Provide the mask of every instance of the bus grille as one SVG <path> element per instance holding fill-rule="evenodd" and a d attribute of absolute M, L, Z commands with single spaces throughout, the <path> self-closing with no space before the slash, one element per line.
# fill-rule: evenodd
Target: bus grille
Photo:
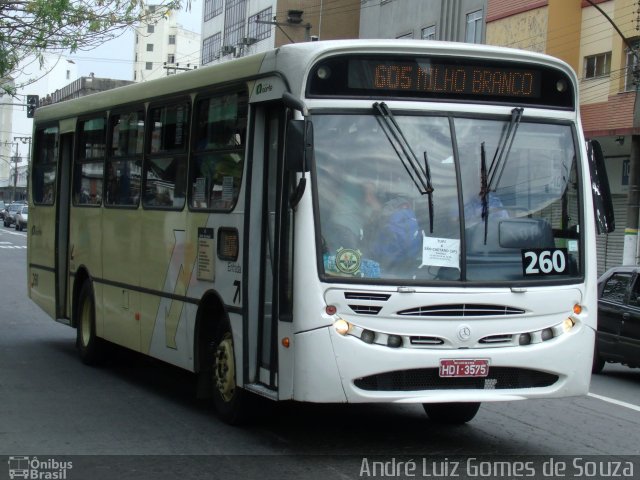
<path fill-rule="evenodd" d="M 355 386 L 363 390 L 374 391 L 409 391 L 432 390 L 465 389 L 485 390 L 504 389 L 538 388 L 553 385 L 558 379 L 557 375 L 544 372 L 526 369 L 507 367 L 490 367 L 488 377 L 458 378 L 439 378 L 439 368 L 418 369 L 388 372 L 359 378 L 354 381 Z"/>
<path fill-rule="evenodd" d="M 398 315 L 409 316 L 444 317 L 442 316 L 461 317 L 496 316 L 517 315 L 526 313 L 523 309 L 508 306 L 496 305 L 474 304 L 451 304 L 449 305 L 434 305 L 417 307 L 397 312 Z"/>
<path fill-rule="evenodd" d="M 376 315 L 380 312 L 382 308 L 381 306 L 361 305 L 349 305 L 349 307 L 355 312 L 353 313 L 361 314 Z"/>

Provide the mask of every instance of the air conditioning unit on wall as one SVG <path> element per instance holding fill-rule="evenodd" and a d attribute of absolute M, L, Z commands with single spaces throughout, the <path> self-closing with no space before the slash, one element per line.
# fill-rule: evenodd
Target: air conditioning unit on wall
<path fill-rule="evenodd" d="M 224 55 L 235 54 L 235 47 L 230 45 L 226 45 L 221 47 L 221 54 Z"/>

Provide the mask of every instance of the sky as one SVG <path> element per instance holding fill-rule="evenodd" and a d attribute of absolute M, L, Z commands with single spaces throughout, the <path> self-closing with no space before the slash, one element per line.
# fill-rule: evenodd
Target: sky
<path fill-rule="evenodd" d="M 95 49 L 87 51 L 78 51 L 65 57 L 75 63 L 77 78 L 94 73 L 96 77 L 126 80 L 133 80 L 134 41 L 135 37 L 132 29 L 128 29 L 119 37 L 106 43 Z M 177 22 L 187 29 L 197 33 L 201 32 L 202 10 L 203 0 L 191 0 L 191 10 L 187 12 L 183 10 L 179 12 Z M 12 136 L 31 136 L 32 120 L 26 118 L 24 107 L 14 108 L 12 119 Z M 30 76 L 36 76 L 39 69 L 38 63 L 32 63 L 26 70 Z M 29 146 L 18 144 L 18 154 L 26 159 Z M 40 93 L 34 85 L 18 92 L 22 94 Z"/>
<path fill-rule="evenodd" d="M 119 37 L 106 43 L 98 48 L 88 51 L 79 51 L 67 57 L 76 63 L 77 77 L 88 76 L 93 72 L 96 77 L 129 80 L 133 80 L 134 40 L 134 32 L 130 28 Z M 202 17 L 202 0 L 191 0 L 191 11 L 187 12 L 183 10 L 179 12 L 177 22 L 187 29 L 200 34 Z"/>

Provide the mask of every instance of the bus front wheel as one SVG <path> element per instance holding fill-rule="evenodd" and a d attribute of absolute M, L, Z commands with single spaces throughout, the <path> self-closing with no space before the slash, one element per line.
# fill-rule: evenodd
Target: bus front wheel
<path fill-rule="evenodd" d="M 77 332 L 76 341 L 76 345 L 82 362 L 88 365 L 95 365 L 103 358 L 103 348 L 102 341 L 96 336 L 95 329 L 95 305 L 92 287 L 89 281 L 85 281 L 78 297 L 76 327 Z"/>
<path fill-rule="evenodd" d="M 476 403 L 427 403 L 423 404 L 423 407 L 430 420 L 435 423 L 446 424 L 463 424 L 468 422 L 474 418 L 480 407 L 480 402 Z"/>
<path fill-rule="evenodd" d="M 213 388 L 213 401 L 219 415 L 228 424 L 240 424 L 246 422 L 248 413 L 247 402 L 247 393 L 237 386 L 237 375 L 233 339 L 230 327 L 226 322 L 222 322 L 217 329 L 211 351 L 211 364 Z"/>
<path fill-rule="evenodd" d="M 596 374 L 601 373 L 605 365 L 605 360 L 600 356 L 599 351 L 597 344 L 597 340 L 596 339 L 596 344 L 594 348 L 594 354 L 592 366 L 592 373 Z"/>

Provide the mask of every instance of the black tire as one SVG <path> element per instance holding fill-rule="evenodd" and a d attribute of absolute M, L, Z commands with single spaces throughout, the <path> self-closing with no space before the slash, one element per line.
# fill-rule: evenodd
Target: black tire
<path fill-rule="evenodd" d="M 597 346 L 597 340 L 596 338 L 596 343 L 594 347 L 594 353 L 592 367 L 592 372 L 593 374 L 597 374 L 601 373 L 605 365 L 605 360 L 600 356 L 598 347 Z"/>
<path fill-rule="evenodd" d="M 427 403 L 423 404 L 423 407 L 430 420 L 435 423 L 453 425 L 466 423 L 473 419 L 477 413 L 481 405 L 478 401 L 477 403 Z"/>
<path fill-rule="evenodd" d="M 237 378 L 240 372 L 236 371 L 232 332 L 228 323 L 224 321 L 219 323 L 214 336 L 215 337 L 209 349 L 207 362 L 212 380 L 212 396 L 214 405 L 221 419 L 228 424 L 235 425 L 246 423 L 249 418 L 249 404 L 250 400 L 248 392 L 237 386 Z"/>
<path fill-rule="evenodd" d="M 95 304 L 92 287 L 90 281 L 85 281 L 79 294 L 76 312 L 76 328 L 77 332 L 76 341 L 76 347 L 83 363 L 89 365 L 97 365 L 104 359 L 104 345 L 102 340 L 96 336 L 95 325 Z"/>

